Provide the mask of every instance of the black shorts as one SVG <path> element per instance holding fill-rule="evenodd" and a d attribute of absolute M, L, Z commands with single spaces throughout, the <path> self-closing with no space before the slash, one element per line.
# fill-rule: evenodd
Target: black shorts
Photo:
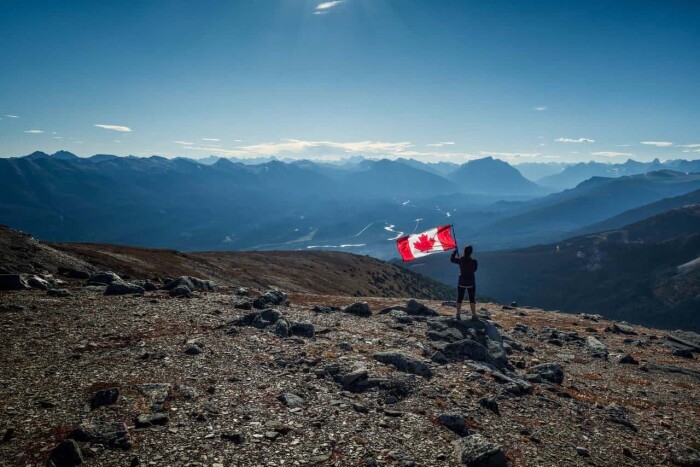
<path fill-rule="evenodd" d="M 458 286 L 458 292 L 457 303 L 462 303 L 464 298 L 465 293 L 465 289 L 468 293 L 469 301 L 471 303 L 475 303 L 475 286 Z"/>

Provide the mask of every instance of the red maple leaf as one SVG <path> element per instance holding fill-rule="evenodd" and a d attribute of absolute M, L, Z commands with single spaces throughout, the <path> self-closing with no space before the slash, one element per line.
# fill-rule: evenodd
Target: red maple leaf
<path fill-rule="evenodd" d="M 425 252 L 432 250 L 433 246 L 436 241 L 435 238 L 429 237 L 423 233 L 419 238 L 417 242 L 414 242 L 414 246 L 418 251 Z"/>

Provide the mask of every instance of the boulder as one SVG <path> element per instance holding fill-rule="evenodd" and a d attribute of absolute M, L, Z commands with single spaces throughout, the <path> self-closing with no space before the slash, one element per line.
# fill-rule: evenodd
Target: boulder
<path fill-rule="evenodd" d="M 278 400 L 288 407 L 293 408 L 302 406 L 305 400 L 296 394 L 292 393 L 282 393 L 278 398 Z"/>
<path fill-rule="evenodd" d="M 450 361 L 473 360 L 490 364 L 499 368 L 503 368 L 504 367 L 503 363 L 494 358 L 489 352 L 487 348 L 478 342 L 470 339 L 464 339 L 456 342 L 449 343 L 443 347 L 442 352 L 445 357 Z"/>
<path fill-rule="evenodd" d="M 22 274 L 0 274 L 0 290 L 22 290 L 30 288 L 26 276 Z"/>
<path fill-rule="evenodd" d="M 115 295 L 140 294 L 144 294 L 144 289 L 138 285 L 123 281 L 121 279 L 110 282 L 103 294 L 108 296 Z"/>
<path fill-rule="evenodd" d="M 114 388 L 104 389 L 96 392 L 91 400 L 91 407 L 93 410 L 103 406 L 115 404 L 120 394 L 119 388 Z"/>
<path fill-rule="evenodd" d="M 50 283 L 44 279 L 38 276 L 34 275 L 27 276 L 27 282 L 30 287 L 43 290 L 48 290 L 52 287 Z"/>
<path fill-rule="evenodd" d="M 253 307 L 258 309 L 262 309 L 267 308 L 273 306 L 284 306 L 288 305 L 287 294 L 279 290 L 275 289 L 272 289 L 267 291 L 253 301 Z"/>
<path fill-rule="evenodd" d="M 180 276 L 180 277 L 167 281 L 162 288 L 165 290 L 172 290 L 180 286 L 186 286 L 190 291 L 210 292 L 214 292 L 218 290 L 218 285 L 214 282 L 209 280 L 205 280 L 190 276 Z"/>
<path fill-rule="evenodd" d="M 275 334 L 280 337 L 284 338 L 289 337 L 290 333 L 290 329 L 291 327 L 289 323 L 286 319 L 280 319 L 275 322 L 270 329 Z"/>
<path fill-rule="evenodd" d="M 624 354 L 619 358 L 618 363 L 623 364 L 627 364 L 638 365 L 639 363 L 632 355 L 628 354 Z"/>
<path fill-rule="evenodd" d="M 167 414 L 163 413 L 157 413 L 153 414 L 143 414 L 139 415 L 135 421 L 136 428 L 146 428 L 154 426 L 163 426 L 169 424 L 169 418 Z"/>
<path fill-rule="evenodd" d="M 74 279 L 86 280 L 90 278 L 91 274 L 87 271 L 69 267 L 58 267 L 57 273 L 62 276 Z"/>
<path fill-rule="evenodd" d="M 46 464 L 49 467 L 72 467 L 81 465 L 84 461 L 80 447 L 73 439 L 67 439 L 63 441 L 52 450 Z"/>
<path fill-rule="evenodd" d="M 82 442 L 89 442 L 93 444 L 100 444 L 112 448 L 128 450 L 132 447 L 131 437 L 127 427 L 123 422 L 100 422 L 94 422 L 84 423 L 71 433 L 70 438 Z"/>
<path fill-rule="evenodd" d="M 543 379 L 551 382 L 557 384 L 561 384 L 564 379 L 564 374 L 562 369 L 560 365 L 555 363 L 546 363 L 535 366 L 530 369 L 532 373 L 539 375 Z"/>
<path fill-rule="evenodd" d="M 115 273 L 110 271 L 102 271 L 92 275 L 88 278 L 88 282 L 92 284 L 101 284 L 108 285 L 114 282 L 118 281 L 122 281 L 121 277 Z"/>
<path fill-rule="evenodd" d="M 357 302 L 347 307 L 343 311 L 346 313 L 352 314 L 357 316 L 366 317 L 372 317 L 372 312 L 370 306 L 365 302 Z"/>
<path fill-rule="evenodd" d="M 412 356 L 397 352 L 378 352 L 373 354 L 374 359 L 382 363 L 394 366 L 398 370 L 402 372 L 414 374 L 427 378 L 432 378 L 432 372 L 426 363 Z"/>
<path fill-rule="evenodd" d="M 191 289 L 184 285 L 179 285 L 169 290 L 169 294 L 171 297 L 178 298 L 192 298 L 192 289 Z"/>
<path fill-rule="evenodd" d="M 629 335 L 636 335 L 638 334 L 631 326 L 623 324 L 619 324 L 615 323 L 612 327 L 612 332 L 615 333 Z"/>
<path fill-rule="evenodd" d="M 592 356 L 599 358 L 607 359 L 608 355 L 608 351 L 607 347 L 599 340 L 595 337 L 591 336 L 586 336 L 586 346 Z"/>
<path fill-rule="evenodd" d="M 414 299 L 410 299 L 407 303 L 405 311 L 408 315 L 415 316 L 440 316 L 438 312 L 417 301 Z"/>
<path fill-rule="evenodd" d="M 438 422 L 443 426 L 453 432 L 461 436 L 466 436 L 468 432 L 466 421 L 464 417 L 461 413 L 455 412 L 449 412 L 438 415 Z"/>
<path fill-rule="evenodd" d="M 489 441 L 481 435 L 477 434 L 473 434 L 462 438 L 454 442 L 456 459 L 459 464 L 471 467 L 507 467 L 507 461 L 501 446 Z"/>
<path fill-rule="evenodd" d="M 314 325 L 308 322 L 291 322 L 290 331 L 292 335 L 305 337 L 310 338 L 315 338 L 315 329 Z"/>

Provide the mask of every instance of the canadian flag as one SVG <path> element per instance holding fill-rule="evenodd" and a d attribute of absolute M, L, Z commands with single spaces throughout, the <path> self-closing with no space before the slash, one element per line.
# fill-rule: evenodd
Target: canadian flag
<path fill-rule="evenodd" d="M 397 247 L 402 257 L 403 261 L 410 261 L 434 253 L 446 251 L 453 249 L 457 246 L 452 233 L 452 225 L 445 225 L 430 229 L 424 232 L 405 236 L 397 239 Z"/>

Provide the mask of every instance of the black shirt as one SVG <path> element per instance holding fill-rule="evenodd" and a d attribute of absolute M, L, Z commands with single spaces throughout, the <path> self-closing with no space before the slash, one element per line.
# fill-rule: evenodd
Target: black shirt
<path fill-rule="evenodd" d="M 478 268 L 478 262 L 470 257 L 462 257 L 458 258 L 456 257 L 457 253 L 455 249 L 452 254 L 450 259 L 452 263 L 458 264 L 460 268 L 459 285 L 468 287 L 475 286 L 475 273 Z"/>

